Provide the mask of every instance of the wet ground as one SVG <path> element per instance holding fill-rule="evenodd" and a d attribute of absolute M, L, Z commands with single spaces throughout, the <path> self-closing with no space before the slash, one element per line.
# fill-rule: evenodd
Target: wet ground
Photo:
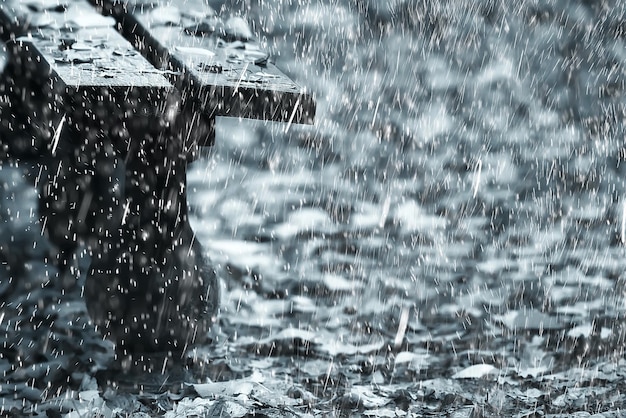
<path fill-rule="evenodd" d="M 438 2 L 434 1 L 291 1 L 233 2 L 232 11 L 245 13 L 281 68 L 316 94 L 318 114 L 314 128 L 219 119 L 216 146 L 193 165 L 188 177 L 194 229 L 222 276 L 223 294 L 220 321 L 213 334 L 214 344 L 192 352 L 184 378 L 190 385 L 146 385 L 142 391 L 133 388 L 132 375 L 117 387 L 102 385 L 113 353 L 88 323 L 79 287 L 62 295 L 54 269 L 43 260 L 47 244 L 37 223 L 36 192 L 24 170 L 29 164 L 2 163 L 0 256 L 2 260 L 0 332 L 0 407 L 5 412 L 54 416 L 244 416 L 254 414 L 269 416 L 361 415 L 378 416 L 620 416 L 625 406 L 624 281 L 626 231 L 624 119 L 626 114 L 626 6 L 617 1 Z"/>

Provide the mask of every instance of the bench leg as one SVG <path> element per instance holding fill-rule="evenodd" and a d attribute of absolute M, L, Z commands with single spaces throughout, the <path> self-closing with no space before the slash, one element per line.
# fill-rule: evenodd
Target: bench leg
<path fill-rule="evenodd" d="M 8 47 L 8 57 L 7 62 L 0 76 L 0 99 L 3 103 L 0 107 L 0 155 L 16 158 L 37 158 L 41 156 L 44 150 L 45 141 L 49 139 L 49 130 L 46 122 L 50 117 L 49 99 L 48 98 L 49 86 L 38 77 L 23 77 L 32 70 L 32 64 L 15 57 L 10 44 Z"/>
<path fill-rule="evenodd" d="M 80 149 L 56 160 L 57 168 L 51 172 L 47 193 L 43 197 L 51 241 L 61 248 L 69 248 L 79 240 L 84 240 L 92 251 L 92 262 L 85 282 L 84 295 L 90 316 L 105 336 L 116 342 L 118 351 L 123 355 L 160 351 L 183 353 L 191 344 L 206 342 L 207 332 L 215 320 L 219 302 L 218 280 L 188 222 L 186 195 L 186 166 L 199 142 L 212 133 L 212 122 L 181 116 L 174 127 L 166 129 L 154 123 L 123 123 L 127 130 L 122 139 L 110 139 L 117 136 L 99 126 L 86 133 L 83 123 L 73 123 L 74 128 L 68 135 L 68 150 Z M 91 137 L 77 144 L 76 138 Z"/>
<path fill-rule="evenodd" d="M 120 245 L 121 235 L 120 221 L 122 212 L 120 205 L 124 198 L 120 182 L 124 180 L 123 158 L 116 152 L 112 143 L 104 140 L 105 136 L 101 133 L 91 150 L 87 152 L 86 142 L 78 141 L 86 133 L 58 122 L 53 125 L 62 130 L 54 155 L 48 155 L 43 161 L 43 178 L 39 180 L 40 186 L 39 210 L 43 229 L 52 244 L 51 260 L 58 268 L 60 273 L 55 285 L 68 292 L 78 284 L 70 267 L 74 262 L 79 243 L 83 243 L 89 250 L 92 255 Z"/>
<path fill-rule="evenodd" d="M 169 149 L 157 149 L 129 159 L 126 168 L 125 193 L 119 241 L 94 256 L 85 287 L 85 295 L 91 317 L 124 350 L 131 353 L 151 351 L 184 351 L 189 344 L 206 341 L 205 335 L 212 324 L 218 301 L 217 280 L 213 269 L 205 258 L 201 247 L 188 223 L 186 197 L 186 162 L 178 160 L 175 155 L 167 155 Z"/>

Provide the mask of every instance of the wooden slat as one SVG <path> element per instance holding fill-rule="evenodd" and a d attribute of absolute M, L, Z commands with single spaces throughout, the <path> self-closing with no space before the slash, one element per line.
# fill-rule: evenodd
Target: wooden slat
<path fill-rule="evenodd" d="M 62 83 L 62 87 L 70 91 L 92 90 L 96 88 L 107 89 L 174 89 L 170 82 L 142 56 L 113 28 L 98 27 L 77 29 L 69 33 L 60 34 L 56 29 L 43 29 L 33 36 L 18 38 L 16 43 L 21 55 L 30 57 L 32 61 L 40 63 L 40 74 L 49 74 L 54 83 Z"/>
<path fill-rule="evenodd" d="M 118 87 L 172 89 L 171 85 L 166 78 L 135 50 L 133 46 L 114 29 L 115 23 L 114 18 L 101 16 L 93 6 L 82 0 L 0 0 L 0 23 L 5 33 L 11 33 L 11 37 L 15 39 L 13 53 L 28 58 L 38 65 L 42 76 L 50 74 L 53 80 L 72 90 L 98 87 L 114 89 Z"/>
<path fill-rule="evenodd" d="M 140 130 L 173 116 L 180 101 L 179 96 L 173 85 L 128 42 L 114 27 L 116 23 L 112 17 L 104 17 L 91 5 L 83 0 L 58 0 L 64 3 L 56 8 L 48 8 L 51 0 L 0 0 L 3 11 L 20 9 L 15 4 L 25 5 L 29 1 L 42 2 L 8 18 L 8 13 L 0 13 L 0 25 L 11 40 L 7 44 L 8 68 L 3 75 L 3 91 L 11 102 L 15 118 L 7 123 L 17 129 L 25 123 L 34 130 L 34 139 L 30 142 L 34 152 L 40 152 L 45 147 L 56 152 L 64 148 L 57 135 L 53 137 L 52 133 L 60 126 L 71 126 L 85 142 L 94 145 L 103 136 L 94 132 L 100 131 L 122 152 L 128 148 L 130 139 L 125 133 L 129 129 Z"/>
<path fill-rule="evenodd" d="M 113 27 L 116 22 L 101 15 L 88 3 L 84 0 L 0 0 L 0 32 L 4 40 L 10 40 L 26 34 L 36 33 L 41 30 L 48 29 L 66 32 L 83 27 Z"/>
<path fill-rule="evenodd" d="M 142 56 L 113 28 L 97 27 L 76 30 L 59 39 L 57 30 L 44 29 L 35 36 L 17 38 L 12 53 L 20 56 L 23 68 L 31 68 L 35 65 L 34 75 L 27 76 L 48 79 L 49 87 L 33 93 L 49 95 L 49 104 L 57 115 L 66 115 L 68 123 L 79 131 L 102 129 L 105 136 L 121 153 L 128 149 L 133 138 L 110 134 L 126 126 L 136 131 L 169 117 L 172 103 L 179 102 L 178 93 L 168 80 Z M 57 127 L 56 116 L 47 123 L 53 129 Z M 95 139 L 86 136 L 84 140 L 91 143 Z M 52 151 L 58 145 L 50 143 Z"/>
<path fill-rule="evenodd" d="M 187 0 L 180 9 L 174 6 L 160 7 L 150 2 L 140 1 L 95 0 L 111 11 L 122 24 L 125 35 L 157 66 L 164 65 L 171 73 L 175 85 L 197 99 L 203 112 L 210 116 L 228 116 L 308 124 L 314 123 L 315 103 L 312 95 L 292 81 L 272 64 L 263 62 L 262 55 L 257 43 L 251 40 L 236 42 L 226 42 L 217 34 L 193 32 L 195 27 L 205 24 L 215 18 L 202 0 Z"/>

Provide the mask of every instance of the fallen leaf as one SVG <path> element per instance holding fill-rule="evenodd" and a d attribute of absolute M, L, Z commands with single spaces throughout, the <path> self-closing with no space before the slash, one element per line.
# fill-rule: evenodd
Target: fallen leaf
<path fill-rule="evenodd" d="M 497 368 L 491 365 L 487 364 L 479 364 L 470 366 L 454 374 L 451 378 L 460 379 L 472 379 L 481 378 L 486 376 L 498 370 Z"/>
<path fill-rule="evenodd" d="M 510 311 L 503 315 L 497 315 L 493 318 L 504 324 L 508 328 L 512 330 L 557 330 L 562 329 L 565 325 L 556 317 L 545 314 L 537 310 L 531 309 L 525 309 L 518 311 Z"/>

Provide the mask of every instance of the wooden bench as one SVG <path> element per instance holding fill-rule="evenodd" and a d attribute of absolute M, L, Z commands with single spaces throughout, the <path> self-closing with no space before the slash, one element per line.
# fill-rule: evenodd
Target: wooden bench
<path fill-rule="evenodd" d="M 93 256 L 85 287 L 86 302 L 94 322 L 126 352 L 185 350 L 189 344 L 202 342 L 218 308 L 218 282 L 188 223 L 186 197 L 186 165 L 196 157 L 198 147 L 213 144 L 215 116 L 230 116 L 296 123 L 313 123 L 315 108 L 313 98 L 279 71 L 251 38 L 238 36 L 202 2 L 184 9 L 193 11 L 191 15 L 174 8 L 160 9 L 148 3 L 106 2 L 96 5 L 114 17 L 104 16 L 83 0 L 0 0 L 0 34 L 7 42 L 9 56 L 0 91 L 12 103 L 8 115 L 3 115 L 3 144 L 12 154 L 40 154 L 42 163 L 40 210 L 44 228 L 58 251 L 62 269 L 81 241 L 86 243 Z"/>

